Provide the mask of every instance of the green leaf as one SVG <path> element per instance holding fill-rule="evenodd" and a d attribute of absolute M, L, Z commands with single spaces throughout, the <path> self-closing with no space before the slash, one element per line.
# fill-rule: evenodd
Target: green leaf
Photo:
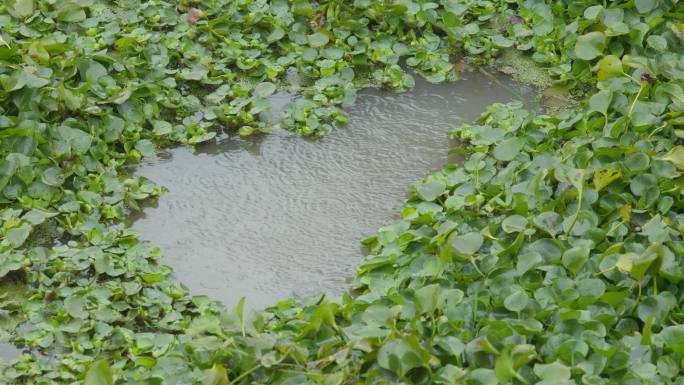
<path fill-rule="evenodd" d="M 527 252 L 519 255 L 517 260 L 516 267 L 517 273 L 521 275 L 528 271 L 532 268 L 539 264 L 543 261 L 542 257 L 539 253 L 535 252 Z"/>
<path fill-rule="evenodd" d="M 518 313 L 525 309 L 528 303 L 529 298 L 525 291 L 520 290 L 511 294 L 505 298 L 504 303 L 504 307 L 510 311 Z"/>
<path fill-rule="evenodd" d="M 490 37 L 490 39 L 494 45 L 494 46 L 502 48 L 505 48 L 512 47 L 514 43 L 514 41 L 505 37 L 501 35 L 495 35 Z"/>
<path fill-rule="evenodd" d="M 585 19 L 593 21 L 597 20 L 597 19 L 601 13 L 604 9 L 603 6 L 599 5 L 595 5 L 589 7 L 584 10 L 584 14 L 583 15 Z"/>
<path fill-rule="evenodd" d="M 662 356 L 658 358 L 657 367 L 658 373 L 668 378 L 672 379 L 676 377 L 679 373 L 679 366 L 673 357 L 669 356 Z"/>
<path fill-rule="evenodd" d="M 482 368 L 478 368 L 469 372 L 467 376 L 467 380 L 464 384 L 471 385 L 498 385 L 499 383 L 495 371 L 491 369 Z"/>
<path fill-rule="evenodd" d="M 91 365 L 86 374 L 85 378 L 84 385 L 113 385 L 114 382 L 111 368 L 106 360 L 98 360 Z"/>
<path fill-rule="evenodd" d="M 608 109 L 610 105 L 612 98 L 612 92 L 607 90 L 602 90 L 592 95 L 589 101 L 589 111 L 600 112 L 602 115 L 607 116 Z"/>
<path fill-rule="evenodd" d="M 417 186 L 416 191 L 422 200 L 430 202 L 434 200 L 445 192 L 447 187 L 445 182 L 441 180 L 436 179 L 432 179 L 426 182 L 422 183 Z"/>
<path fill-rule="evenodd" d="M 209 69 L 205 65 L 201 64 L 195 64 L 190 68 L 185 68 L 180 71 L 180 78 L 187 80 L 193 80 L 198 81 L 203 79 L 208 75 Z"/>
<path fill-rule="evenodd" d="M 135 144 L 135 149 L 139 151 L 140 152 L 142 156 L 147 157 L 153 156 L 155 153 L 155 147 L 153 143 L 149 140 L 148 139 L 144 139 L 139 141 Z"/>
<path fill-rule="evenodd" d="M 23 245 L 26 240 L 31 232 L 32 228 L 28 223 L 24 223 L 18 227 L 12 228 L 6 231 L 6 239 L 10 244 L 13 248 L 17 248 Z"/>
<path fill-rule="evenodd" d="M 666 52 L 668 49 L 668 41 L 663 36 L 659 35 L 651 35 L 646 39 L 648 46 L 660 52 Z"/>
<path fill-rule="evenodd" d="M 664 252 L 662 245 L 658 244 L 652 244 L 641 254 L 632 261 L 632 265 L 630 271 L 631 276 L 638 281 L 641 281 L 652 269 L 659 269 L 661 260 Z"/>
<path fill-rule="evenodd" d="M 432 313 L 436 308 L 439 300 L 440 294 L 440 288 L 439 284 L 431 284 L 415 290 L 415 296 L 416 300 L 417 310 L 420 314 L 428 313 Z"/>
<path fill-rule="evenodd" d="M 77 4 L 73 2 L 69 2 L 61 5 L 57 15 L 57 19 L 63 22 L 70 23 L 75 23 L 80 22 L 86 19 L 86 14 L 82 7 Z"/>
<path fill-rule="evenodd" d="M 606 47 L 606 36 L 601 32 L 594 31 L 578 37 L 575 46 L 575 53 L 578 58 L 585 60 L 592 60 L 601 55 Z"/>
<path fill-rule="evenodd" d="M 254 94 L 255 96 L 264 98 L 269 96 L 273 94 L 276 90 L 276 85 L 270 82 L 262 82 L 257 85 L 254 90 Z"/>
<path fill-rule="evenodd" d="M 377 354 L 377 361 L 379 366 L 392 372 L 402 378 L 412 369 L 426 366 L 431 355 L 421 347 L 410 336 L 409 338 L 397 339 L 386 342 L 379 350 Z"/>
<path fill-rule="evenodd" d="M 665 346 L 681 356 L 684 352 L 684 325 L 666 326 L 659 334 L 665 344 Z"/>
<path fill-rule="evenodd" d="M 88 82 L 97 82 L 101 78 L 108 75 L 108 71 L 102 64 L 97 61 L 93 60 L 81 60 L 78 65 L 80 75 L 82 80 Z"/>
<path fill-rule="evenodd" d="M 631 180 L 630 185 L 630 189 L 633 194 L 640 197 L 645 195 L 650 189 L 657 186 L 657 177 L 651 174 L 647 173 L 643 173 L 636 176 Z"/>
<path fill-rule="evenodd" d="M 87 318 L 88 313 L 85 311 L 85 307 L 86 301 L 85 297 L 77 296 L 73 296 L 68 298 L 64 300 L 64 307 L 67 312 L 71 317 L 79 319 L 83 319 Z"/>
<path fill-rule="evenodd" d="M 638 12 L 642 14 L 648 13 L 655 9 L 657 6 L 657 0 L 635 0 L 634 5 L 637 11 Z"/>
<path fill-rule="evenodd" d="M 518 138 L 510 138 L 501 142 L 495 147 L 493 151 L 493 155 L 497 160 L 504 161 L 511 161 L 519 153 L 522 148 L 523 144 L 522 140 Z"/>
<path fill-rule="evenodd" d="M 504 384 L 509 382 L 512 378 L 520 378 L 515 368 L 514 367 L 514 363 L 510 353 L 510 348 L 506 347 L 497 358 L 495 364 L 495 368 L 494 368 L 496 376 L 500 384 Z"/>
<path fill-rule="evenodd" d="M 558 213 L 550 211 L 546 211 L 538 215 L 533 219 L 533 223 L 541 230 L 546 232 L 554 237 L 561 232 L 562 228 L 562 217 Z"/>
<path fill-rule="evenodd" d="M 623 73 L 622 61 L 618 57 L 614 55 L 607 55 L 600 60 L 598 66 L 598 71 L 597 76 L 598 80 L 604 80 L 613 77 L 621 76 Z"/>
<path fill-rule="evenodd" d="M 517 215 L 512 215 L 505 218 L 502 223 L 502 229 L 507 233 L 512 233 L 524 231 L 527 227 L 528 221 L 525 217 L 515 214 Z"/>
<path fill-rule="evenodd" d="M 606 286 L 603 280 L 595 278 L 585 278 L 577 281 L 577 291 L 580 296 L 585 297 L 593 298 L 595 299 L 601 297 L 605 292 Z"/>
<path fill-rule="evenodd" d="M 44 222 L 48 218 L 52 218 L 58 214 L 55 212 L 50 212 L 35 208 L 23 215 L 22 219 L 27 221 L 33 225 L 38 225 Z"/>
<path fill-rule="evenodd" d="M 275 27 L 268 36 L 267 41 L 269 44 L 280 40 L 285 36 L 285 31 L 279 26 L 275 26 Z"/>
<path fill-rule="evenodd" d="M 60 169 L 56 167 L 49 167 L 43 171 L 41 177 L 41 181 L 47 185 L 56 187 L 61 186 L 65 179 L 64 175 Z"/>
<path fill-rule="evenodd" d="M 22 70 L 15 70 L 12 74 L 7 80 L 3 81 L 4 88 L 8 91 L 14 91 L 19 90 L 25 87 L 38 89 L 43 87 L 50 83 L 49 80 L 38 76 L 34 74 L 33 70 L 28 67 Z"/>
<path fill-rule="evenodd" d="M 11 15 L 17 18 L 25 18 L 33 14 L 35 7 L 34 0 L 6 0 L 5 3 L 7 9 Z"/>
<path fill-rule="evenodd" d="M 588 259 L 591 250 L 587 247 L 581 246 L 576 246 L 565 251 L 562 257 L 562 262 L 565 267 L 574 274 L 577 274 L 584 265 Z"/>
<path fill-rule="evenodd" d="M 92 139 L 90 135 L 82 130 L 69 127 L 65 126 L 61 126 L 59 129 L 62 136 L 70 145 L 71 149 L 74 153 L 79 155 L 84 154 L 88 151 L 92 143 Z"/>
<path fill-rule="evenodd" d="M 571 372 L 570 368 L 564 365 L 557 361 L 549 364 L 535 364 L 533 370 L 536 375 L 543 380 L 549 384 L 561 384 L 571 379 Z"/>
<path fill-rule="evenodd" d="M 173 129 L 173 126 L 169 122 L 161 120 L 156 120 L 154 121 L 153 122 L 153 134 L 159 136 L 161 136 L 166 135 L 171 133 Z"/>
<path fill-rule="evenodd" d="M 483 244 L 484 240 L 483 236 L 477 232 L 471 232 L 466 234 L 458 236 L 452 237 L 451 244 L 452 250 L 461 256 L 470 256 L 477 252 Z"/>
<path fill-rule="evenodd" d="M 244 312 L 244 307 L 246 299 L 246 297 L 242 296 L 236 305 L 235 310 L 239 320 L 241 333 L 242 333 L 243 337 L 246 335 L 245 327 Z"/>
<path fill-rule="evenodd" d="M 308 41 L 310 46 L 315 48 L 322 47 L 328 44 L 329 40 L 329 37 L 327 33 L 319 31 L 307 36 Z"/>

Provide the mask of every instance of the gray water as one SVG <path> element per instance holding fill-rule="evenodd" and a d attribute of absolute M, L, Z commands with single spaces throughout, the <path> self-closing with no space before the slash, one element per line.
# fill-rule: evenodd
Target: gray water
<path fill-rule="evenodd" d="M 21 355 L 22 351 L 21 349 L 17 348 L 11 344 L 7 343 L 0 343 L 0 372 L 8 364 L 13 361 L 17 359 Z"/>
<path fill-rule="evenodd" d="M 491 103 L 515 100 L 509 89 L 479 73 L 472 73 L 456 83 L 433 85 L 417 79 L 414 91 L 400 94 L 375 90 L 361 92 L 355 106 L 349 109 L 351 123 L 319 140 L 309 140 L 284 132 L 248 138 L 225 137 L 215 143 L 198 146 L 195 152 L 187 146 L 170 149 L 140 166 L 136 173 L 147 177 L 168 188 L 169 192 L 160 198 L 156 207 L 149 207 L 134 219 L 133 227 L 140 232 L 141 238 L 161 247 L 165 255 L 164 263 L 173 267 L 178 278 L 195 294 L 205 294 L 231 307 L 244 295 L 250 308 L 263 308 L 285 298 L 325 292 L 336 294 L 344 292 L 362 253 L 359 242 L 380 227 L 396 220 L 408 185 L 441 168 L 453 143 L 448 140 L 447 131 L 461 124 L 473 120 Z M 509 81 L 501 80 L 518 92 L 525 90 Z"/>

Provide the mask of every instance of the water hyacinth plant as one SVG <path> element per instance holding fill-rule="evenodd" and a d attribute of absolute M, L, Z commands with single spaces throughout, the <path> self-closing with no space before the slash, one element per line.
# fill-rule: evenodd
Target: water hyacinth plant
<path fill-rule="evenodd" d="M 675 0 L 592 1 L 490 0 L 207 0 L 201 1 L 7 0 L 0 4 L 0 279 L 25 282 L 27 293 L 18 299 L 0 295 L 0 316 L 20 317 L 28 325 L 0 336 L 27 351 L 1 373 L 0 384 L 469 384 L 684 384 L 683 266 L 684 110 L 684 5 Z M 342 109 L 352 104 L 359 89 L 372 85 L 407 91 L 414 83 L 405 67 L 434 83 L 458 79 L 459 60 L 516 69 L 503 61 L 509 51 L 526 58 L 548 73 L 556 87 L 583 100 L 572 110 L 532 113 L 519 103 L 492 105 L 477 121 L 452 130 L 464 144 L 465 159 L 413 184 L 399 220 L 364 241 L 370 252 L 361 263 L 350 294 L 341 297 L 283 301 L 263 311 L 245 312 L 244 301 L 229 307 L 189 293 L 163 264 L 160 249 L 139 241 L 135 233 L 122 225 L 128 211 L 163 191 L 150 180 L 130 176 L 126 169 L 165 144 L 206 142 L 225 129 L 245 135 L 277 129 L 258 117 L 270 107 L 269 96 L 280 90 L 301 95 L 284 109 L 283 127 L 305 135 L 324 135 L 349 120 Z"/>

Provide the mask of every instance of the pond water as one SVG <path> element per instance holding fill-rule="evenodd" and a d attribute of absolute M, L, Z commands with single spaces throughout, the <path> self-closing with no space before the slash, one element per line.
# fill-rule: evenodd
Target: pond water
<path fill-rule="evenodd" d="M 15 347 L 11 344 L 7 343 L 0 343 L 0 371 L 6 366 L 10 364 L 13 361 L 17 359 L 21 355 L 22 351 L 21 349 Z"/>
<path fill-rule="evenodd" d="M 246 307 L 261 308 L 293 296 L 303 296 L 324 292 L 338 294 L 345 291 L 362 253 L 359 242 L 380 227 L 396 220 L 408 185 L 439 169 L 447 160 L 448 150 L 454 145 L 446 136 L 450 129 L 476 118 L 489 104 L 517 99 L 512 91 L 524 93 L 529 91 L 505 79 L 497 81 L 479 73 L 469 73 L 456 83 L 434 85 L 417 78 L 414 91 L 401 94 L 376 90 L 361 91 L 355 106 L 349 109 L 351 123 L 319 140 L 309 140 L 284 132 L 244 139 L 227 137 L 195 148 L 180 147 L 167 150 L 158 157 L 146 161 L 135 171 L 170 189 L 155 205 L 134 216 L 132 226 L 140 232 L 141 238 L 161 247 L 165 256 L 164 263 L 173 267 L 178 278 L 195 294 L 205 294 L 230 306 L 246 295 Z"/>

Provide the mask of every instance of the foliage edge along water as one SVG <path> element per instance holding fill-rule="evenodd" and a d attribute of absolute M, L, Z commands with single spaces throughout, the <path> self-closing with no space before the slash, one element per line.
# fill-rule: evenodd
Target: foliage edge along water
<path fill-rule="evenodd" d="M 4 338 L 29 350 L 3 372 L 0 382 L 42 384 L 586 384 L 681 384 L 684 352 L 684 314 L 681 309 L 684 248 L 682 203 L 684 80 L 684 6 L 673 0 L 593 1 L 442 0 L 438 1 L 203 1 L 199 2 L 66 0 L 6 0 L 0 7 L 0 112 L 2 215 L 0 277 L 24 280 L 29 290 L 22 298 L 2 298 L 2 316 L 22 316 L 32 327 Z M 126 210 L 162 192 L 151 181 L 127 176 L 126 167 L 155 152 L 155 146 L 177 142 L 193 144 L 211 139 L 220 129 L 237 129 L 242 135 L 271 130 L 257 118 L 288 73 L 302 77 L 301 97 L 285 111 L 285 128 L 304 134 L 323 134 L 347 121 L 342 108 L 352 103 L 357 89 L 372 84 L 403 90 L 413 82 L 399 61 L 435 83 L 458 78 L 455 57 L 468 57 L 472 64 L 497 64 L 503 52 L 519 52 L 552 75 L 557 88 L 581 94 L 583 102 L 570 111 L 533 115 L 517 103 L 492 105 L 479 120 L 452 131 L 467 145 L 464 163 L 448 165 L 414 185 L 399 222 L 382 228 L 365 242 L 370 251 L 359 267 L 352 294 L 339 299 L 286 300 L 264 311 L 245 314 L 242 303 L 228 310 L 204 297 L 192 297 L 160 262 L 160 250 L 138 241 L 135 234 L 121 226 Z"/>

